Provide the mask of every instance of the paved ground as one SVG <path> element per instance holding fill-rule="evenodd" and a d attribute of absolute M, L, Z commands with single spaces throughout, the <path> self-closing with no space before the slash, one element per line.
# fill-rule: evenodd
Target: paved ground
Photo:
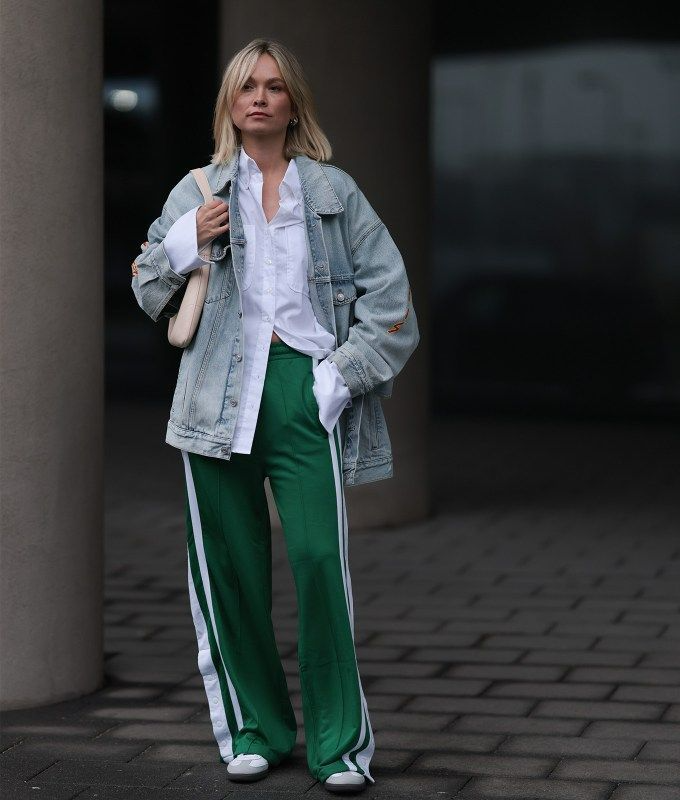
<path fill-rule="evenodd" d="M 432 442 L 436 476 L 436 515 L 422 524 L 384 531 L 349 529 L 358 658 L 377 744 L 371 770 L 377 782 L 360 796 L 367 798 L 504 798 L 572 800 L 679 800 L 680 788 L 680 431 L 676 426 L 461 418 L 433 425 Z M 3 715 L 1 739 L 5 799 L 104 800 L 247 797 L 331 797 L 307 773 L 296 657 L 296 615 L 293 587 L 280 532 L 275 530 L 275 627 L 300 728 L 294 758 L 254 785 L 229 783 L 216 752 L 195 655 L 196 644 L 186 596 L 181 458 L 162 441 L 165 409 L 115 407 L 109 416 L 105 686 L 86 698 Z"/>

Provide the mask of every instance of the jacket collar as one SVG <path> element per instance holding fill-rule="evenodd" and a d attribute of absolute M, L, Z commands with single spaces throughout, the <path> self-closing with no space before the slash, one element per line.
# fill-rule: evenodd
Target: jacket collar
<path fill-rule="evenodd" d="M 325 171 L 319 162 L 303 154 L 298 154 L 294 156 L 299 175 L 303 194 L 306 204 L 310 206 L 312 210 L 319 214 L 332 214 L 345 210 L 342 205 L 327 176 Z M 238 174 L 239 159 L 242 148 L 240 144 L 228 162 L 219 166 L 213 189 L 213 195 L 221 192 L 227 184 L 234 181 Z"/>

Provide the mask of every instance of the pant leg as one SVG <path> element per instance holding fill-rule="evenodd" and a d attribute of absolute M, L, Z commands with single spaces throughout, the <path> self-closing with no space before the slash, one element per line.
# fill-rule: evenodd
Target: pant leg
<path fill-rule="evenodd" d="M 312 391 L 314 358 L 280 345 L 269 360 L 262 402 L 262 426 L 255 435 L 268 443 L 263 460 L 281 521 L 296 588 L 299 619 L 298 654 L 308 765 L 313 776 L 322 781 L 332 773 L 348 770 L 359 772 L 374 783 L 368 767 L 374 750 L 374 739 L 358 668 L 354 643 L 352 594 L 348 558 L 348 528 L 343 486 L 339 422 L 330 435 L 323 427 L 318 417 L 318 406 Z"/>
<path fill-rule="evenodd" d="M 255 455 L 235 453 L 229 461 L 182 451 L 186 475 L 188 572 L 190 602 L 198 643 L 198 664 L 204 681 L 213 729 L 222 762 L 227 763 L 240 753 L 259 753 L 275 766 L 292 752 L 296 741 L 297 725 L 275 639 L 271 618 L 271 531 L 261 463 Z"/>

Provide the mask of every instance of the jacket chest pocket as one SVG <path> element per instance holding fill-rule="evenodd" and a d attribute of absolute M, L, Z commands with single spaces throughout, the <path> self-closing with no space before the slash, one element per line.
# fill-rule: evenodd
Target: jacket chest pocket
<path fill-rule="evenodd" d="M 339 277 L 335 278 L 331 278 L 331 296 L 333 300 L 333 309 L 336 319 L 341 320 L 348 327 L 350 326 L 354 309 L 354 302 L 357 298 L 357 290 L 351 277 Z"/>
<path fill-rule="evenodd" d="M 331 286 L 333 303 L 335 307 L 348 305 L 357 298 L 356 290 L 352 278 L 331 278 Z"/>
<path fill-rule="evenodd" d="M 331 277 L 331 294 L 333 305 L 333 309 L 338 329 L 339 343 L 342 343 L 348 336 L 349 328 L 353 321 L 354 302 L 357 298 L 356 288 L 350 275 L 346 277 Z"/>
<path fill-rule="evenodd" d="M 207 304 L 228 298 L 233 290 L 234 278 L 234 272 L 230 249 L 228 246 L 227 248 L 218 252 L 213 248 L 211 255 L 210 275 L 208 285 L 204 302 Z"/>

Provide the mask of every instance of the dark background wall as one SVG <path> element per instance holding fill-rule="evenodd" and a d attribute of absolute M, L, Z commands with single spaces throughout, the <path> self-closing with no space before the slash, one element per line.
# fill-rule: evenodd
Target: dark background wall
<path fill-rule="evenodd" d="M 139 252 L 151 222 L 159 216 L 170 189 L 192 168 L 208 164 L 213 150 L 212 127 L 214 103 L 220 83 L 222 66 L 218 63 L 218 4 L 212 0 L 190 4 L 164 4 L 159 14 L 159 5 L 148 0 L 111 0 L 105 3 L 105 64 L 104 87 L 106 173 L 105 178 L 106 326 L 107 392 L 109 396 L 158 399 L 172 396 L 181 352 L 167 343 L 167 319 L 155 324 L 138 306 L 130 287 L 130 264 Z M 137 97 L 127 98 L 120 90 L 134 92 Z M 137 103 L 129 111 L 127 103 Z"/>
<path fill-rule="evenodd" d="M 619 7 L 614 15 L 591 9 L 547 7 L 524 16 L 502 7 L 481 13 L 438 1 L 434 10 L 430 130 L 433 143 L 433 241 L 422 244 L 432 252 L 432 335 L 433 414 L 461 411 L 679 417 L 680 395 L 680 117 L 676 109 L 680 56 L 678 22 Z M 155 3 L 118 1 L 106 3 L 106 168 L 107 386 L 110 397 L 170 398 L 180 353 L 166 343 L 167 320 L 154 325 L 136 304 L 130 288 L 130 264 L 170 189 L 192 167 L 208 163 L 212 150 L 212 114 L 223 67 L 217 58 L 218 3 L 204 2 L 158 14 Z M 395 60 L 395 82 L 408 66 L 408 53 Z M 408 155 L 395 168 L 408 175 Z"/>
<path fill-rule="evenodd" d="M 435 214 L 432 287 L 434 405 L 436 411 L 479 410 L 601 416 L 677 417 L 680 397 L 680 190 L 680 52 L 677 21 L 621 7 L 615 14 L 592 8 L 545 6 L 521 18 L 514 9 L 465 17 L 444 3 L 436 6 L 436 49 L 432 85 Z"/>

